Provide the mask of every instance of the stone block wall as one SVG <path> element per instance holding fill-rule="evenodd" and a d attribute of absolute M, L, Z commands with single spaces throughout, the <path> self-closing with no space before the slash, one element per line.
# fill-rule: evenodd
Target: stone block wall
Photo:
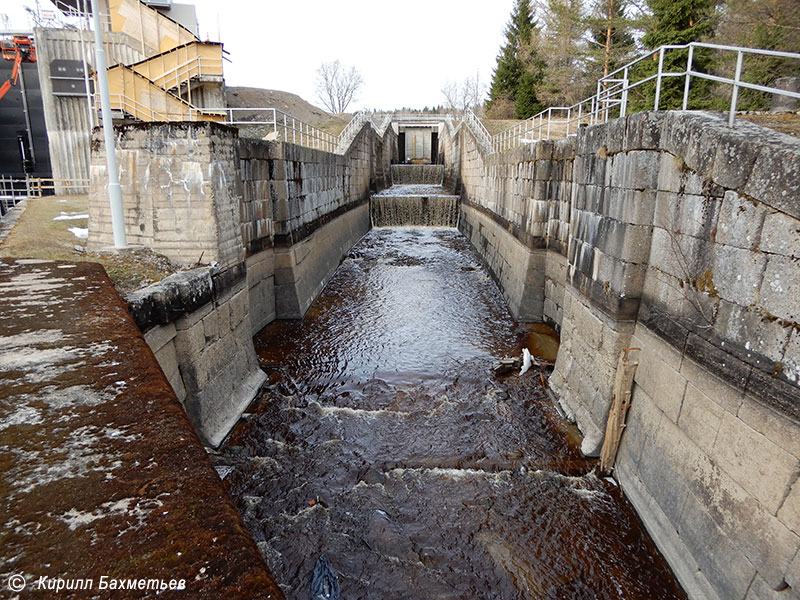
<path fill-rule="evenodd" d="M 340 155 L 286 143 L 239 139 L 239 159 L 244 188 L 241 218 L 242 240 L 246 248 L 248 265 L 258 265 L 265 274 L 251 278 L 252 313 L 255 323 L 261 326 L 275 318 L 301 318 L 337 268 L 341 257 L 370 229 L 368 206 L 370 192 L 386 187 L 391 161 L 396 158 L 396 135 L 390 127 L 381 138 L 369 122 L 353 139 L 347 153 Z"/>
<path fill-rule="evenodd" d="M 116 127 L 117 153 L 123 201 L 124 218 L 128 244 L 148 247 L 183 265 L 215 262 L 225 267 L 236 265 L 244 259 L 239 223 L 239 206 L 242 194 L 237 162 L 236 132 L 235 128 L 208 123 L 137 123 Z M 102 132 L 96 128 L 92 142 L 91 187 L 89 202 L 89 231 L 88 248 L 94 251 L 113 245 L 113 238 Z"/>
<path fill-rule="evenodd" d="M 253 346 L 246 275 L 243 267 L 222 271 L 216 268 L 206 267 L 176 274 L 128 296 L 129 309 L 197 431 L 205 443 L 215 447 L 219 445 L 255 396 L 266 378 L 258 366 Z"/>
<path fill-rule="evenodd" d="M 542 320 L 546 310 L 550 324 L 559 329 L 564 282 L 558 275 L 563 273 L 563 260 L 549 255 L 566 256 L 568 246 L 572 167 L 574 156 L 574 139 L 522 147 L 503 154 L 485 155 L 469 129 L 463 125 L 452 132 L 447 128 L 442 136 L 442 153 L 445 163 L 445 179 L 455 179 L 461 198 L 460 228 L 482 255 L 503 293 L 515 318 L 528 321 Z M 557 287 L 547 300 L 545 296 L 546 286 Z M 453 160 L 459 161 L 457 169 L 448 162 Z M 449 174 L 457 170 L 458 176 Z"/>
<path fill-rule="evenodd" d="M 211 123 L 150 123 L 118 126 L 116 151 L 120 169 L 127 243 L 146 246 L 185 265 L 212 264 L 170 277 L 129 297 L 131 311 L 198 432 L 207 444 L 218 446 L 257 393 L 265 377 L 257 364 L 251 336 L 276 318 L 300 318 L 325 285 L 350 247 L 370 228 L 368 205 L 370 191 L 385 188 L 390 163 L 396 155 L 396 136 L 391 128 L 380 137 L 369 122 L 354 136 L 345 155 L 336 155 L 285 143 L 239 139 L 236 129 Z M 93 170 L 89 212 L 90 244 L 94 250 L 113 244 L 103 143 L 96 131 L 92 159 Z"/>
<path fill-rule="evenodd" d="M 800 266 L 800 142 L 742 121 L 730 130 L 722 117 L 708 113 L 643 113 L 580 131 L 575 142 L 544 142 L 500 154 L 483 155 L 466 127 L 458 132 L 459 151 L 444 149 L 459 160 L 464 197 L 463 228 L 496 276 L 515 314 L 559 326 L 562 343 L 550 385 L 584 434 L 583 451 L 594 455 L 602 444 L 617 359 L 622 347 L 640 347 L 641 363 L 635 377 L 632 406 L 614 473 L 692 598 L 771 599 L 800 598 L 800 398 L 798 326 Z M 530 278 L 519 246 L 544 252 L 544 274 Z M 542 288 L 543 299 L 519 291 L 522 281 Z"/>

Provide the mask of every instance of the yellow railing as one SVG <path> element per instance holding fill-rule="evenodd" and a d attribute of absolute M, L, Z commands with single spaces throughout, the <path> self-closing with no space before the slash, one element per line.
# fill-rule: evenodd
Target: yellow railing
<path fill-rule="evenodd" d="M 144 121 L 182 121 L 191 120 L 224 122 L 225 114 L 198 109 L 175 95 L 171 94 L 130 68 L 123 65 L 117 65 L 108 70 L 109 90 L 112 110 L 124 112 L 134 118 Z"/>
<path fill-rule="evenodd" d="M 216 43 L 192 42 L 128 66 L 133 70 L 167 91 L 178 87 L 192 79 L 214 78 L 221 80 L 223 76 L 222 44 Z"/>

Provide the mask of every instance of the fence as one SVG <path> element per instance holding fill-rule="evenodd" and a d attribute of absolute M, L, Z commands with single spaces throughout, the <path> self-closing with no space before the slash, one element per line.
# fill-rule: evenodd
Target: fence
<path fill-rule="evenodd" d="M 0 208 L 3 215 L 7 210 L 26 198 L 38 198 L 50 194 L 89 194 L 89 179 L 44 178 L 0 175 Z"/>
<path fill-rule="evenodd" d="M 682 110 L 688 110 L 691 86 L 694 78 L 731 86 L 731 95 L 728 111 L 728 122 L 731 127 L 734 123 L 740 89 L 746 89 L 800 99 L 800 93 L 789 91 L 784 89 L 742 81 L 742 66 L 745 55 L 779 58 L 800 61 L 800 54 L 697 42 L 687 44 L 662 46 L 636 59 L 598 80 L 596 94 L 569 107 L 552 107 L 490 138 L 491 152 L 502 152 L 536 140 L 568 137 L 576 134 L 580 125 L 601 123 L 617 116 L 623 117 L 628 113 L 630 91 L 652 82 L 655 88 L 653 104 L 653 110 L 659 110 L 664 80 L 671 78 L 684 78 Z M 735 70 L 732 78 L 695 71 L 695 53 L 700 49 L 719 51 L 735 57 Z M 664 71 L 666 53 L 686 51 L 686 68 L 679 71 Z M 636 66 L 648 60 L 658 61 L 657 72 L 632 80 L 637 74 Z M 469 119 L 480 122 L 468 109 Z"/>

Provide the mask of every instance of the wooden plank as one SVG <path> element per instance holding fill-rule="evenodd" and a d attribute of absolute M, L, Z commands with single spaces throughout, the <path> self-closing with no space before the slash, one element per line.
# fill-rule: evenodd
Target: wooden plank
<path fill-rule="evenodd" d="M 602 473 L 608 474 L 612 471 L 622 434 L 626 425 L 627 414 L 631 404 L 631 393 L 634 376 L 639 363 L 638 358 L 639 348 L 623 348 L 619 357 L 614 381 L 612 405 L 609 414 L 604 442 L 602 447 L 600 468 Z"/>

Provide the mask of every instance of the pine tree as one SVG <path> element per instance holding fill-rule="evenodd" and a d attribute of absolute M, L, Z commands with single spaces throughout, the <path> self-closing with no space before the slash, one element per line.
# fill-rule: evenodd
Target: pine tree
<path fill-rule="evenodd" d="M 540 97 L 550 105 L 569 106 L 591 94 L 594 86 L 594 80 L 590 81 L 585 72 L 586 47 L 585 43 L 586 23 L 581 0 L 548 0 L 545 18 L 545 38 L 542 45 L 546 61 L 542 82 L 538 89 Z"/>
<path fill-rule="evenodd" d="M 497 65 L 494 71 L 486 108 L 497 116 L 510 117 L 512 112 L 516 118 L 527 118 L 542 108 L 537 98 L 535 87 L 537 80 L 536 72 L 528 73 L 529 69 L 535 69 L 539 63 L 531 58 L 534 54 L 533 47 L 536 37 L 536 29 L 533 19 L 530 0 L 517 0 L 505 30 L 506 42 L 499 52 Z"/>
<path fill-rule="evenodd" d="M 650 50 L 666 44 L 685 44 L 707 38 L 713 33 L 716 0 L 648 0 L 649 7 L 652 12 L 652 17 L 646 32 L 642 39 L 642 44 Z M 662 79 L 659 109 L 671 109 L 680 108 L 682 103 L 684 83 L 682 78 L 673 78 Z M 692 107 L 707 107 L 711 94 L 711 86 L 708 80 L 693 78 L 691 85 L 693 101 Z M 664 72 L 676 72 L 685 70 L 687 62 L 688 50 L 671 50 L 665 52 L 663 66 Z M 632 100 L 633 108 L 645 109 L 652 108 L 655 91 L 655 86 L 649 86 Z M 711 66 L 711 56 L 708 52 L 695 50 L 693 57 L 693 70 L 708 72 Z M 657 61 L 642 61 L 637 72 L 637 79 L 657 72 Z"/>
<path fill-rule="evenodd" d="M 597 0 L 593 8 L 592 15 L 588 18 L 589 32 L 588 70 L 593 80 L 607 75 L 631 60 L 635 50 L 635 42 L 632 32 L 632 21 L 626 16 L 627 0 Z"/>

